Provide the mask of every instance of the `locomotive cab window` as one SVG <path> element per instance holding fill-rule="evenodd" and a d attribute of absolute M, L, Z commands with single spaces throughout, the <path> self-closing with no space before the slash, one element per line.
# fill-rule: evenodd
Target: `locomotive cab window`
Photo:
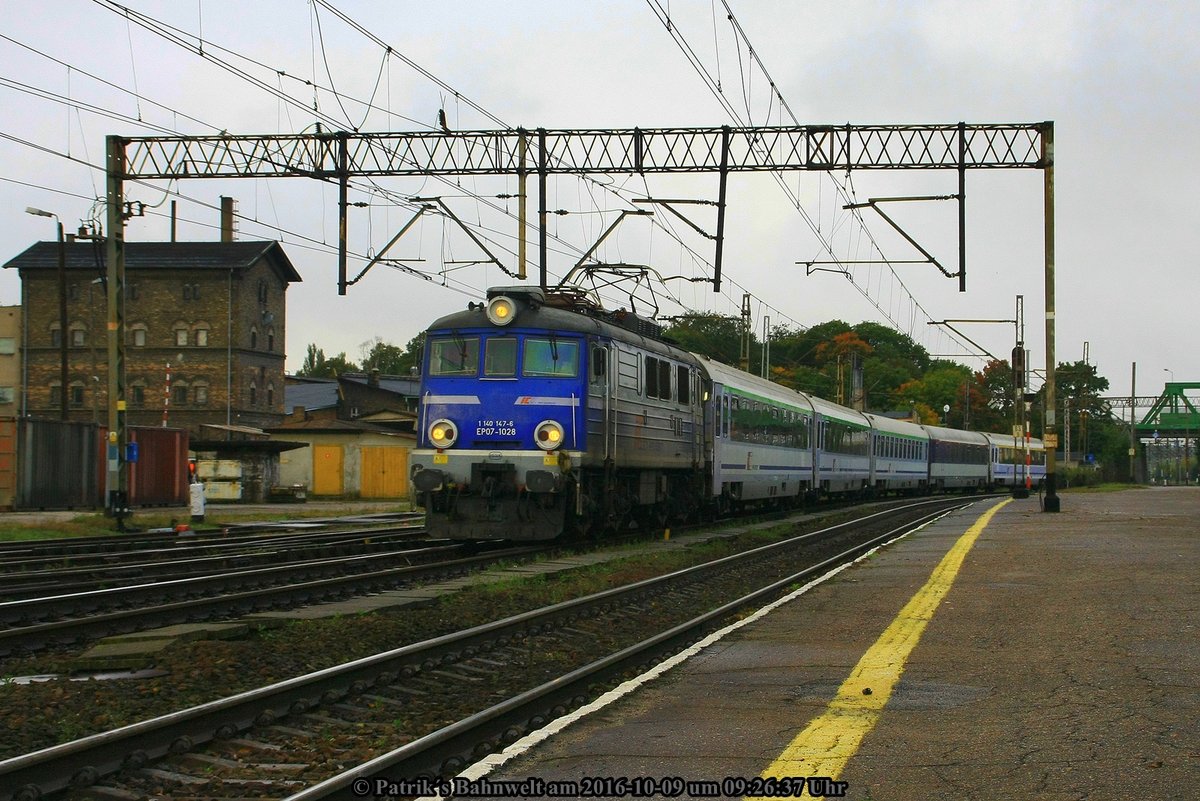
<path fill-rule="evenodd" d="M 523 376 L 534 376 L 573 377 L 578 376 L 579 350 L 579 342 L 571 340 L 560 340 L 556 338 L 527 338 L 524 343 L 523 356 Z"/>
<path fill-rule="evenodd" d="M 429 343 L 429 375 L 434 376 L 473 376 L 477 374 L 479 358 L 479 337 L 445 337 L 432 339 Z"/>
<path fill-rule="evenodd" d="M 484 350 L 484 375 L 488 377 L 512 377 L 516 375 L 517 355 L 517 340 L 513 337 L 493 337 L 486 340 Z"/>

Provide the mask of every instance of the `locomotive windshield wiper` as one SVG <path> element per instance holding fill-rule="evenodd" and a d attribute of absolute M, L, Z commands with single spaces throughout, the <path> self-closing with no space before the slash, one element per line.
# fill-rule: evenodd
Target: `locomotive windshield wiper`
<path fill-rule="evenodd" d="M 557 340 L 556 336 L 554 332 L 549 332 L 549 340 L 550 352 L 552 361 L 556 366 L 559 359 Z"/>
<path fill-rule="evenodd" d="M 465 369 L 468 354 L 467 351 L 468 350 L 466 340 L 457 329 L 451 331 L 454 343 L 459 348 L 460 361 L 458 365 L 459 370 Z"/>

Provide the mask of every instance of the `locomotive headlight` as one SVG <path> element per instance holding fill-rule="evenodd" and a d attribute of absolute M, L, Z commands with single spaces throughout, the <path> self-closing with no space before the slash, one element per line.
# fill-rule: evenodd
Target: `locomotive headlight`
<path fill-rule="evenodd" d="M 563 439 L 563 430 L 561 425 L 554 421 L 548 420 L 540 423 L 536 428 L 534 434 L 535 441 L 539 448 L 548 451 L 556 450 L 562 443 Z"/>
<path fill-rule="evenodd" d="M 440 419 L 432 423 L 429 429 L 429 436 L 434 448 L 443 449 L 451 447 L 457 439 L 458 433 L 456 425 L 451 421 L 447 419 Z"/>
<path fill-rule="evenodd" d="M 489 300 L 486 309 L 486 316 L 493 325 L 504 326 L 512 322 L 516 313 L 516 304 L 512 299 L 506 296 L 500 295 Z"/>

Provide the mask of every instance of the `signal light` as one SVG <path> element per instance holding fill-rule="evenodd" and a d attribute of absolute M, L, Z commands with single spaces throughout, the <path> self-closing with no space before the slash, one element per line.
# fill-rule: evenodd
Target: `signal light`
<path fill-rule="evenodd" d="M 548 420 L 540 423 L 536 428 L 534 434 L 534 438 L 538 447 L 544 450 L 549 451 L 555 450 L 562 444 L 563 438 L 563 430 L 560 424 L 552 420 Z"/>
<path fill-rule="evenodd" d="M 429 432 L 430 439 L 435 448 L 442 449 L 451 447 L 457 439 L 458 434 L 457 428 L 453 422 L 447 419 L 439 419 L 430 425 Z"/>
<path fill-rule="evenodd" d="M 486 309 L 486 316 L 493 325 L 504 326 L 512 322 L 517 311 L 515 302 L 507 296 L 500 295 L 489 300 Z"/>

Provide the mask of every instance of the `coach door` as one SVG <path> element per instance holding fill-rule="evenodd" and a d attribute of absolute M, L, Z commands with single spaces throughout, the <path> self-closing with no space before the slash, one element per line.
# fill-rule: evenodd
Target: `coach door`
<path fill-rule="evenodd" d="M 613 390 L 615 384 L 612 380 L 612 349 L 607 345 L 593 340 L 591 345 L 589 370 L 587 428 L 588 437 L 587 450 L 604 460 L 613 458 L 615 451 L 615 397 Z"/>

